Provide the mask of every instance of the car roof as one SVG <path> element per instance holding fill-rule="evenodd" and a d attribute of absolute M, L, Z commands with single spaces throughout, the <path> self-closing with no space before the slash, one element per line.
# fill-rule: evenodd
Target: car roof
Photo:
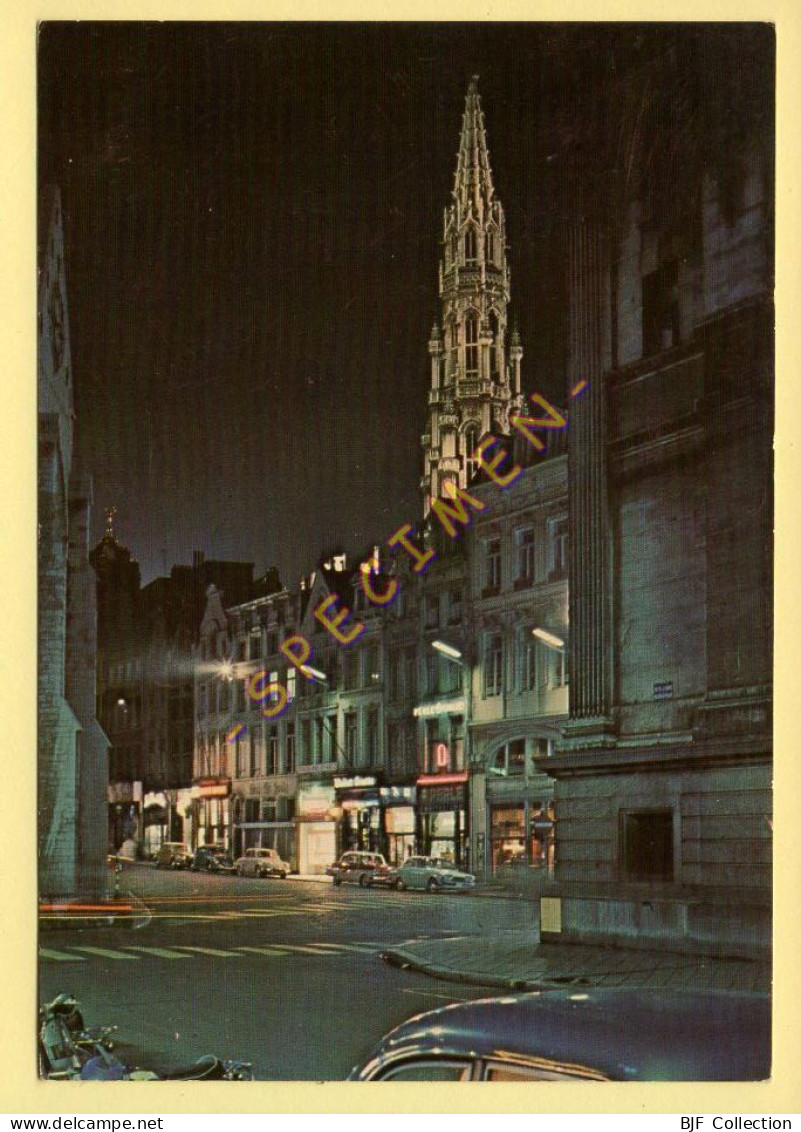
<path fill-rule="evenodd" d="M 500 997 L 449 1006 L 414 1017 L 385 1036 L 373 1057 L 395 1057 L 403 1053 L 451 1055 L 502 1059 L 533 1057 L 592 1068 L 615 1080 L 763 1080 L 770 1076 L 770 997 L 766 994 L 698 990 L 669 992 L 638 990 L 589 989 L 572 991 L 552 990 Z"/>

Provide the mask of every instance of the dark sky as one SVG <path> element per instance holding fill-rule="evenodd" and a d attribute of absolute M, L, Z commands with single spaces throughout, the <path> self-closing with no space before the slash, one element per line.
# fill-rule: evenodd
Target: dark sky
<path fill-rule="evenodd" d="M 524 388 L 561 396 L 564 330 L 559 263 L 547 231 L 549 156 L 541 128 L 560 103 L 564 75 L 581 73 L 580 51 L 604 52 L 604 30 L 526 25 L 50 24 L 42 25 L 39 43 L 40 181 L 60 184 L 65 208 L 68 289 L 79 440 L 94 476 L 97 538 L 109 504 L 119 508 L 115 531 L 141 561 L 144 581 L 200 548 L 208 555 L 277 564 L 290 585 L 314 567 L 320 552 L 338 542 L 354 553 L 419 515 L 420 451 L 429 376 L 428 336 L 437 311 L 437 271 L 443 210 L 450 198 L 465 93 L 471 74 L 478 73 L 496 189 L 506 211 L 512 270 L 512 317 L 518 318 L 524 346 Z"/>

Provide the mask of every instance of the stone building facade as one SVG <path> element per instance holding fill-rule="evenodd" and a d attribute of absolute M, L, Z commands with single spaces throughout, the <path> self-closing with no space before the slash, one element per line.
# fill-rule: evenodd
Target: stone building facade
<path fill-rule="evenodd" d="M 88 558 L 92 498 L 91 481 L 81 465 L 76 433 L 64 256 L 63 219 L 59 192 L 45 192 L 40 227 L 38 374 L 38 782 L 38 874 L 40 898 L 104 898 L 107 890 L 105 815 L 109 744 L 95 717 L 96 610 L 93 573 Z"/>
<path fill-rule="evenodd" d="M 596 135 L 594 154 L 572 152 L 573 192 L 567 238 L 571 343 L 569 383 L 588 382 L 571 415 L 569 481 L 571 715 L 548 771 L 556 778 L 557 884 L 542 906 L 546 936 L 747 954 L 769 947 L 771 911 L 772 228 L 771 31 L 750 29 L 745 39 L 732 29 L 715 42 L 721 57 L 713 90 L 704 88 L 708 71 L 688 55 L 694 40 L 665 40 L 607 88 L 610 104 L 645 107 L 639 127 L 631 127 L 627 177 L 622 177 L 618 149 Z M 674 145 L 655 146 L 653 130 L 666 121 L 675 122 Z M 752 78 L 744 94 L 741 72 Z"/>

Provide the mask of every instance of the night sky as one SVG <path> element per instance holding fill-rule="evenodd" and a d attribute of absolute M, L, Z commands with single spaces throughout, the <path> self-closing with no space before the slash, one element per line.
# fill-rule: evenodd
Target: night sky
<path fill-rule="evenodd" d="M 512 320 L 518 320 L 524 347 L 524 389 L 562 397 L 565 330 L 561 262 L 552 231 L 554 199 L 547 124 L 562 106 L 565 83 L 581 75 L 581 57 L 605 52 L 604 28 L 525 25 L 50 24 L 42 25 L 39 43 L 39 183 L 57 182 L 63 194 L 67 244 L 66 267 L 79 441 L 95 483 L 95 536 L 101 537 L 105 508 L 118 507 L 115 531 L 140 561 L 145 582 L 193 553 L 279 565 L 285 583 L 294 584 L 336 543 L 355 554 L 419 515 L 420 435 L 425 428 L 429 332 L 438 312 L 437 277 L 443 210 L 450 200 L 465 92 L 471 75 L 478 73 L 495 186 L 506 211 L 512 270 Z"/>

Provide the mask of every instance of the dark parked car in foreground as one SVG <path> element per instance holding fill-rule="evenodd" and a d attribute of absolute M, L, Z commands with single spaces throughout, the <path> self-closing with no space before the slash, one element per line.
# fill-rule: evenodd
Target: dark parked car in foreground
<path fill-rule="evenodd" d="M 234 865 L 231 855 L 221 846 L 212 846 L 199 847 L 195 852 L 191 867 L 195 871 L 204 871 L 218 873 L 222 872 L 229 873 L 234 873 Z"/>
<path fill-rule="evenodd" d="M 533 1080 L 590 1081 L 755 1081 L 769 1078 L 771 1061 L 770 996 L 765 994 L 712 991 L 589 990 L 581 992 L 550 990 L 480 1000 L 446 1007 L 413 1017 L 386 1035 L 365 1064 L 352 1070 L 349 1080 L 438 1081 L 529 1081 Z"/>

